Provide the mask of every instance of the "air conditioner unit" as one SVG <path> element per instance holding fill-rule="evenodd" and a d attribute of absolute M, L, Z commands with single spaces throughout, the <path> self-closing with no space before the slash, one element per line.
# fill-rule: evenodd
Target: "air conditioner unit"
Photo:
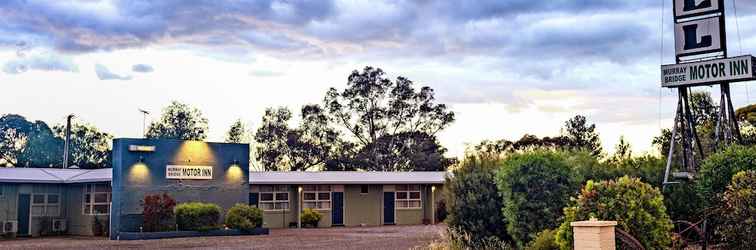
<path fill-rule="evenodd" d="M 4 221 L 2 224 L 2 233 L 17 233 L 18 229 L 18 222 L 13 220 L 8 220 L 10 221 Z"/>
<path fill-rule="evenodd" d="M 55 232 L 62 232 L 66 231 L 66 219 L 53 219 L 52 222 L 52 231 Z"/>

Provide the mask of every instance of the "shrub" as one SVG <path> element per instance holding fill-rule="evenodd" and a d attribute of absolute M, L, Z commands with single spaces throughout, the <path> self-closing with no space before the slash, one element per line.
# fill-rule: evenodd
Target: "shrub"
<path fill-rule="evenodd" d="M 555 238 L 556 230 L 552 229 L 546 229 L 537 234 L 536 238 L 527 245 L 526 250 L 559 250 L 559 245 L 556 244 Z"/>
<path fill-rule="evenodd" d="M 254 207 L 244 204 L 237 204 L 230 208 L 225 217 L 225 223 L 229 228 L 238 229 L 243 231 L 247 231 L 261 226 L 263 221 L 262 212 L 259 208 Z"/>
<path fill-rule="evenodd" d="M 571 206 L 564 208 L 565 218 L 556 235 L 556 241 L 561 249 L 571 249 L 573 245 L 572 227 L 571 229 L 570 222 L 587 220 L 594 217 L 600 220 L 618 221 L 617 227 L 629 233 L 641 242 L 646 249 L 669 249 L 671 242 L 671 231 L 673 226 L 666 212 L 661 193 L 650 185 L 642 182 L 638 179 L 625 176 L 615 180 L 596 182 L 588 181 L 575 202 Z"/>
<path fill-rule="evenodd" d="M 108 235 L 109 227 L 109 220 L 107 219 L 100 219 L 99 216 L 93 216 L 92 227 L 92 232 L 94 236 L 106 236 Z"/>
<path fill-rule="evenodd" d="M 458 250 L 466 250 L 470 249 L 483 250 L 511 250 L 515 249 L 509 241 L 505 241 L 495 236 L 490 236 L 483 238 L 477 237 L 468 232 L 462 231 L 454 228 L 448 227 L 445 236 L 445 241 L 441 244 L 431 245 L 429 249 Z"/>
<path fill-rule="evenodd" d="M 720 203 L 718 195 L 725 191 L 726 187 L 731 181 L 733 176 L 740 171 L 752 170 L 756 170 L 756 147 L 749 147 L 737 145 L 733 145 L 718 153 L 712 155 L 707 158 L 702 163 L 698 174 L 697 187 L 704 203 L 709 207 L 713 207 Z"/>
<path fill-rule="evenodd" d="M 470 241 L 478 242 L 488 238 L 494 237 L 503 241 L 510 241 L 511 238 L 506 231 L 506 223 L 501 213 L 503 205 L 495 183 L 495 170 L 501 165 L 501 158 L 491 155 L 467 156 L 453 172 L 453 177 L 446 178 L 444 186 L 444 197 L 447 214 L 446 222 L 450 228 L 454 228 L 462 234 L 466 233 L 470 235 Z"/>
<path fill-rule="evenodd" d="M 161 195 L 146 195 L 141 202 L 143 209 L 143 219 L 144 231 L 151 232 L 164 231 L 169 230 L 174 223 L 172 221 L 174 218 L 174 207 L 176 204 L 175 200 L 169 195 L 165 193 Z"/>
<path fill-rule="evenodd" d="M 302 213 L 301 218 L 301 223 L 304 225 L 308 225 L 313 227 L 317 227 L 320 220 L 322 216 L 316 211 L 310 208 L 305 208 Z"/>
<path fill-rule="evenodd" d="M 736 174 L 733 178 L 731 183 L 727 188 L 723 196 L 724 204 L 724 218 L 721 232 L 727 245 L 731 249 L 747 249 L 753 246 L 756 241 L 756 171 L 743 171 Z"/>
<path fill-rule="evenodd" d="M 562 212 L 562 208 L 567 205 L 570 195 L 574 193 L 578 185 L 577 178 L 573 177 L 569 168 L 560 153 L 549 151 L 533 151 L 512 155 L 505 160 L 503 166 L 497 173 L 496 182 L 504 204 L 502 211 L 504 218 L 508 222 L 507 229 L 519 248 L 523 248 L 525 244 L 531 241 L 541 230 L 558 227 Z"/>
<path fill-rule="evenodd" d="M 447 212 L 445 200 L 442 199 L 438 201 L 436 205 L 435 218 L 436 222 L 441 222 L 445 220 L 447 218 L 448 214 Z"/>
<path fill-rule="evenodd" d="M 179 230 L 200 231 L 206 231 L 221 228 L 218 224 L 220 219 L 222 209 L 218 205 L 210 203 L 194 202 L 180 203 L 175 207 L 176 221 Z"/>

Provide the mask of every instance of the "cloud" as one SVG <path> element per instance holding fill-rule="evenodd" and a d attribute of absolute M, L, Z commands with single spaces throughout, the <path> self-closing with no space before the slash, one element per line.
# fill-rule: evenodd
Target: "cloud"
<path fill-rule="evenodd" d="M 78 72 L 78 66 L 69 57 L 50 54 L 38 54 L 25 57 L 23 57 L 8 61 L 3 66 L 3 72 L 10 74 L 19 74 L 30 70 L 49 71 Z"/>
<path fill-rule="evenodd" d="M 116 74 L 112 72 L 105 66 L 101 64 L 95 64 L 95 72 L 97 76 L 100 80 L 131 80 L 132 78 L 131 76 L 127 75 L 122 75 Z"/>
<path fill-rule="evenodd" d="M 155 69 L 151 66 L 146 64 L 137 64 L 132 66 L 132 70 L 133 72 L 146 73 L 153 72 L 154 70 Z"/>

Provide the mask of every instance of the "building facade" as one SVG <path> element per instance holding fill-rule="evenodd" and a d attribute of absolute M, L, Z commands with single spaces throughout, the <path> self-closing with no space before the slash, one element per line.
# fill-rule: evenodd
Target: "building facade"
<path fill-rule="evenodd" d="M 237 203 L 246 203 L 263 209 L 263 226 L 271 228 L 300 227 L 299 215 L 303 209 L 310 208 L 322 215 L 318 227 L 401 225 L 431 223 L 436 222 L 435 212 L 442 197 L 440 192 L 447 172 L 248 172 L 249 148 L 247 144 L 235 144 L 135 139 L 115 139 L 113 153 L 114 168 L 89 170 L 82 169 L 0 168 L 0 224 L 14 229 L 20 236 L 36 236 L 47 233 L 82 235 L 93 235 L 104 230 L 110 232 L 111 239 L 118 239 L 117 232 L 138 231 L 141 221 L 141 200 L 145 195 L 167 193 L 180 202 L 197 201 L 216 203 L 225 210 Z"/>

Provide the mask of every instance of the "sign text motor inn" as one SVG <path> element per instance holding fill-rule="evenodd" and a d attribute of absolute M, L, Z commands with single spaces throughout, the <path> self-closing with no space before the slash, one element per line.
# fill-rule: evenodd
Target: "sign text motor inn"
<path fill-rule="evenodd" d="M 245 144 L 212 143 L 170 140 L 115 139 L 113 150 L 113 169 L 62 169 L 0 168 L 0 222 L 16 223 L 18 235 L 36 235 L 45 218 L 51 218 L 62 226 L 63 233 L 78 235 L 91 235 L 95 216 L 100 221 L 110 221 L 110 239 L 118 239 L 119 232 L 138 232 L 142 223 L 140 202 L 145 195 L 167 193 L 179 202 L 198 201 L 214 203 L 226 210 L 239 202 L 263 208 L 264 227 L 274 228 L 298 226 L 300 211 L 305 208 L 313 208 L 322 215 L 319 227 L 432 223 L 436 220 L 435 211 L 441 198 L 439 192 L 446 176 L 444 172 L 249 172 L 249 146 Z"/>

